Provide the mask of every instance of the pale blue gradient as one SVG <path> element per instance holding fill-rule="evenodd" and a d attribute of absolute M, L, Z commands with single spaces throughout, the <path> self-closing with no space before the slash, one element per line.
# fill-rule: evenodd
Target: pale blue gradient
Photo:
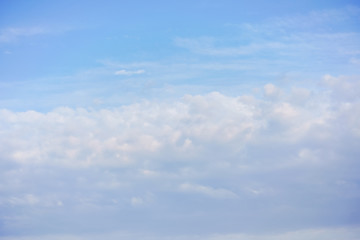
<path fill-rule="evenodd" d="M 117 106 L 131 102 L 140 98 L 167 98 L 166 88 L 176 88 L 176 96 L 181 97 L 191 89 L 197 88 L 199 93 L 213 91 L 224 91 L 238 87 L 252 87 L 269 82 L 280 82 L 285 79 L 302 81 L 320 77 L 324 74 L 339 75 L 345 74 L 350 75 L 359 74 L 359 9 L 354 2 L 332 1 L 313 3 L 309 1 L 298 3 L 278 2 L 274 4 L 263 1 L 200 1 L 195 3 L 183 1 L 104 1 L 51 2 L 43 1 L 13 1 L 2 3 L 0 27 L 1 35 L 0 39 L 1 107 L 19 110 L 34 109 L 45 111 L 58 106 L 94 107 L 93 99 L 101 99 L 108 106 Z M 113 74 L 120 69 L 138 70 L 142 69 L 144 74 L 123 76 Z"/>

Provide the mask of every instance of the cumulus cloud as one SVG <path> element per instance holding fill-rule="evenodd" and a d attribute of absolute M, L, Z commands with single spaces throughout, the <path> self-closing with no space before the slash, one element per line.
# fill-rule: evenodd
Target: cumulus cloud
<path fill-rule="evenodd" d="M 251 98 L 244 96 L 232 97 L 215 92 L 204 95 L 186 95 L 181 100 L 173 102 L 143 102 L 112 109 L 91 110 L 82 108 L 75 109 L 64 107 L 45 113 L 33 111 L 15 112 L 4 109 L 0 111 L 1 119 L 1 156 L 8 161 L 23 164 L 42 164 L 81 168 L 92 166 L 114 166 L 129 167 L 151 165 L 155 162 L 164 161 L 168 157 L 182 160 L 201 159 L 215 151 L 224 151 L 235 155 L 248 152 L 249 147 L 267 144 L 269 140 L 274 144 L 298 144 L 299 150 L 313 146 L 305 146 L 307 140 L 322 141 L 321 144 L 330 144 L 331 138 L 338 138 L 339 124 L 347 122 L 342 128 L 342 135 L 350 134 L 356 136 L 359 128 L 356 120 L 359 114 L 357 93 L 351 91 L 360 83 L 357 79 L 349 78 L 325 76 L 324 81 L 328 88 L 317 94 L 311 94 L 311 90 L 300 88 L 293 89 L 274 102 L 272 97 L 278 96 L 283 90 L 272 84 L 264 85 L 266 99 Z M 142 156 L 157 160 L 145 160 Z M 223 162 L 221 158 L 213 161 Z"/>
<path fill-rule="evenodd" d="M 337 99 L 344 101 L 345 100 L 350 101 L 359 100 L 360 98 L 360 93 L 356 90 L 360 87 L 360 83 L 356 77 L 341 76 L 337 77 L 328 74 L 323 76 L 322 82 L 331 92 L 334 96 L 333 97 L 334 100 Z"/>
<path fill-rule="evenodd" d="M 262 120 L 258 119 L 256 107 L 243 103 L 240 99 L 225 96 L 215 92 L 205 96 L 185 96 L 181 102 L 169 103 L 154 103 L 148 102 L 128 106 L 113 110 L 105 110 L 95 111 L 83 109 L 58 108 L 51 112 L 45 113 L 30 111 L 17 113 L 6 110 L 1 111 L 2 125 L 10 128 L 3 133 L 13 138 L 3 143 L 8 147 L 4 151 L 13 161 L 24 164 L 31 163 L 41 163 L 77 166 L 106 165 L 124 165 L 136 163 L 134 156 L 141 153 L 154 154 L 170 149 L 175 153 L 186 154 L 201 148 L 207 142 L 216 142 L 224 144 L 230 141 L 245 141 L 251 138 L 256 130 L 260 129 L 262 125 Z M 21 134 L 22 138 L 14 138 L 14 134 Z M 14 128 L 15 121 L 18 127 Z M 224 119 L 224 114 L 229 117 Z M 52 159 L 50 163 L 48 159 Z"/>
<path fill-rule="evenodd" d="M 200 95 L 186 95 L 174 102 L 146 101 L 110 109 L 90 109 L 61 107 L 45 113 L 34 111 L 18 112 L 4 109 L 0 110 L 0 156 L 1 160 L 0 189 L 1 193 L 0 206 L 4 214 L 1 220 L 7 233 L 13 233 L 21 229 L 31 229 L 39 234 L 44 234 L 42 225 L 52 215 L 61 222 L 67 222 L 64 212 L 70 216 L 69 233 L 78 231 L 73 226 L 77 226 L 84 218 L 89 219 L 89 225 L 110 231 L 118 228 L 112 224 L 120 221 L 130 231 L 139 228 L 156 232 L 165 227 L 174 234 L 186 234 L 185 230 L 177 229 L 179 223 L 189 226 L 187 230 L 197 233 L 208 233 L 246 231 L 251 235 L 251 231 L 266 233 L 267 229 L 285 230 L 306 228 L 310 225 L 316 227 L 339 226 L 345 223 L 357 224 L 360 210 L 357 203 L 360 197 L 358 183 L 360 131 L 359 119 L 360 107 L 357 95 L 347 96 L 340 89 L 349 89 L 359 83 L 359 78 L 324 76 L 323 89 L 298 87 L 287 90 L 274 85 L 264 85 L 265 95 L 261 97 L 251 96 L 230 96 L 217 92 Z M 224 236 L 220 239 L 242 239 L 240 235 Z M 49 231 L 58 231 L 61 224 L 51 226 Z M 22 216 L 15 211 L 13 207 L 21 208 Z M 287 239 L 284 234 L 275 239 Z M 263 236 L 252 239 L 271 239 Z M 39 213 L 34 217 L 34 208 Z M 153 219 L 145 223 L 143 219 Z M 88 216 L 99 216 L 95 219 Z"/>
<path fill-rule="evenodd" d="M 281 90 L 274 85 L 269 83 L 264 86 L 264 93 L 266 97 L 272 98 L 276 98 L 280 96 L 281 92 Z"/>

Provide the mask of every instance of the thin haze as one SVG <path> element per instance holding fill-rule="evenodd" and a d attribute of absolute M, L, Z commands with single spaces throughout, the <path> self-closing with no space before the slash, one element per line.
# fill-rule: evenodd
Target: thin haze
<path fill-rule="evenodd" d="M 360 240 L 360 5 L 355 1 L 230 1 L 171 1 L 66 1 L 16 0 L 0 2 L 0 239 L 5 240 L 240 240 Z"/>

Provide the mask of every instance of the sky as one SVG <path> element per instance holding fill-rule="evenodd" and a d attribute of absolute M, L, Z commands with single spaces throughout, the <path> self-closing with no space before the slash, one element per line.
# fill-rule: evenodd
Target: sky
<path fill-rule="evenodd" d="M 359 240 L 360 231 L 360 4 L 355 1 L 338 0 L 318 1 L 211 0 L 155 1 L 83 1 L 1 0 L 0 5 L 0 240 L 7 240 L 208 240 Z"/>

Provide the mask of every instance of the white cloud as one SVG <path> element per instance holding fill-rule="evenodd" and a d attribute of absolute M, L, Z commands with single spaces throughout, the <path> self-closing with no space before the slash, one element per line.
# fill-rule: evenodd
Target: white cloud
<path fill-rule="evenodd" d="M 282 94 L 278 101 L 255 99 L 248 101 L 243 97 L 229 97 L 216 92 L 205 95 L 186 95 L 182 100 L 175 102 L 146 102 L 134 104 L 111 110 L 105 109 L 96 111 L 84 109 L 59 108 L 47 113 L 42 113 L 34 111 L 20 112 L 14 112 L 7 110 L 0 110 L 2 133 L 3 137 L 1 154 L 9 160 L 24 164 L 45 164 L 78 167 L 94 166 L 98 165 L 107 166 L 136 166 L 144 161 L 140 156 L 145 154 L 152 158 L 166 154 L 174 155 L 184 159 L 199 156 L 213 144 L 226 148 L 230 147 L 229 151 L 238 152 L 247 145 L 261 142 L 265 139 L 277 138 L 284 143 L 288 141 L 301 141 L 316 134 L 311 130 L 321 125 L 327 128 L 327 136 L 330 137 L 335 129 L 334 123 L 339 114 L 346 114 L 348 121 L 347 127 L 354 130 L 360 128 L 355 120 L 358 113 L 357 104 L 349 102 L 339 105 L 342 99 L 349 101 L 349 95 L 355 100 L 358 94 L 354 92 L 359 81 L 353 79 L 339 78 L 325 76 L 324 81 L 333 91 L 333 98 L 324 101 L 325 90 L 322 95 L 311 96 L 306 89 L 298 90 Z M 283 91 L 271 84 L 264 86 L 266 96 L 277 97 Z M 299 98 L 305 102 L 299 104 Z"/>
<path fill-rule="evenodd" d="M 144 204 L 144 200 L 142 198 L 138 197 L 132 197 L 131 200 L 131 205 L 136 206 L 138 206 Z"/>
<path fill-rule="evenodd" d="M 220 56 L 239 56 L 252 54 L 260 52 L 267 49 L 283 49 L 288 46 L 280 42 L 268 42 L 260 44 L 258 43 L 253 43 L 246 45 L 242 45 L 231 47 L 225 47 L 217 46 L 218 41 L 216 39 L 208 38 L 188 39 L 190 38 L 175 38 L 174 42 L 176 46 L 182 47 L 199 54 L 211 55 Z"/>
<path fill-rule="evenodd" d="M 7 42 L 11 42 L 17 40 L 18 38 L 39 35 L 43 34 L 47 32 L 48 31 L 41 27 L 29 27 L 27 28 L 8 28 L 1 30 L 0 35 L 0 42 L 6 43 Z"/>
<path fill-rule="evenodd" d="M 226 97 L 216 92 L 206 96 L 186 96 L 183 101 L 169 104 L 148 103 L 132 105 L 112 111 L 108 110 L 92 111 L 81 109 L 59 108 L 45 114 L 33 111 L 17 113 L 6 110 L 1 111 L 4 126 L 14 127 L 13 123 L 17 122 L 19 128 L 5 131 L 10 138 L 15 132 L 23 136 L 19 138 L 13 138 L 5 144 L 9 147 L 6 152 L 12 160 L 23 164 L 32 163 L 42 163 L 78 166 L 105 165 L 125 165 L 135 163 L 133 155 L 140 153 L 154 154 L 169 149 L 176 152 L 193 151 L 205 141 L 228 142 L 235 138 L 244 139 L 251 138 L 252 132 L 261 127 L 261 121 L 254 119 L 252 107 L 243 103 L 236 98 Z M 230 118 L 223 118 L 225 113 Z M 52 162 L 47 162 L 50 157 Z M 238 125 L 239 120 L 242 124 Z"/>
<path fill-rule="evenodd" d="M 13 207 L 45 207 L 49 208 L 56 207 L 61 207 L 63 206 L 63 202 L 55 197 L 50 195 L 44 195 L 40 196 L 33 194 L 26 193 L 21 195 L 15 196 L 8 196 L 10 197 L 0 199 L 0 205 L 9 205 Z"/>
<path fill-rule="evenodd" d="M 237 195 L 234 193 L 226 189 L 218 188 L 214 188 L 207 186 L 200 185 L 198 184 L 184 183 L 179 186 L 179 188 L 180 190 L 185 192 L 194 193 L 198 193 L 206 195 L 211 197 L 218 198 L 237 198 Z"/>
<path fill-rule="evenodd" d="M 122 75 L 129 76 L 133 75 L 144 74 L 145 72 L 145 70 L 141 69 L 137 70 L 133 70 L 133 71 L 122 69 L 123 70 L 119 70 L 115 72 L 115 75 Z"/>
<path fill-rule="evenodd" d="M 253 24 L 247 23 L 242 25 L 241 27 L 255 33 L 261 32 L 265 32 L 269 33 L 275 30 L 274 34 L 288 30 L 295 29 L 302 32 L 305 31 L 315 31 L 319 29 L 323 29 L 324 26 L 329 25 L 339 24 L 339 23 L 356 21 L 357 18 L 360 14 L 360 8 L 356 6 L 348 6 L 343 8 L 333 9 L 326 9 L 322 10 L 312 11 L 306 14 L 302 14 L 289 16 L 282 16 L 269 19 L 263 23 L 257 24 Z"/>
<path fill-rule="evenodd" d="M 242 76 L 246 73 L 246 70 L 250 69 L 257 74 L 261 73 L 270 76 L 287 72 L 294 72 L 303 74 L 310 71 L 322 74 L 330 69 L 335 73 L 342 73 L 343 69 L 347 69 L 348 74 L 359 73 L 355 69 L 358 62 L 360 34 L 356 28 L 360 12 L 358 7 L 352 6 L 342 8 L 314 11 L 301 15 L 283 16 L 267 19 L 259 23 L 244 23 L 237 27 L 235 31 L 241 33 L 231 38 L 219 37 L 215 35 L 205 37 L 183 38 L 179 37 L 174 39 L 174 44 L 179 47 L 187 49 L 192 53 L 203 55 L 218 56 L 218 62 L 229 67 L 234 63 L 238 63 L 237 66 L 243 68 Z"/>
<path fill-rule="evenodd" d="M 353 213 L 358 213 L 359 186 L 357 182 L 359 166 L 358 162 L 360 134 L 359 116 L 360 106 L 355 95 L 351 97 L 336 91 L 358 85 L 359 79 L 355 77 L 341 77 L 325 76 L 322 89 L 299 87 L 288 89 L 267 85 L 270 96 L 278 91 L 282 94 L 276 98 L 249 96 L 230 96 L 217 92 L 200 95 L 187 95 L 176 101 L 145 101 L 110 109 L 58 108 L 45 113 L 35 111 L 17 112 L 4 109 L 0 110 L 0 156 L 1 160 L 0 189 L 1 193 L 0 207 L 6 214 L 5 229 L 14 232 L 25 226 L 43 232 L 39 227 L 51 216 L 64 223 L 69 215 L 73 221 L 66 225 L 72 231 L 84 218 L 89 219 L 89 225 L 113 230 L 111 223 L 118 222 L 127 223 L 130 229 L 150 228 L 160 232 L 160 227 L 146 225 L 142 219 L 152 219 L 155 215 L 162 228 L 173 229 L 175 235 L 187 234 L 175 227 L 180 223 L 188 225 L 193 232 L 206 232 L 208 239 L 216 239 L 215 232 L 237 232 L 242 225 L 244 229 L 255 229 L 260 233 L 265 233 L 270 221 L 272 228 L 281 232 L 274 239 L 287 239 L 285 232 L 297 225 L 300 230 L 310 225 L 316 227 L 339 226 L 348 222 L 357 223 L 357 219 L 347 219 Z M 222 239 L 273 239 L 263 235 L 221 235 Z M 7 206 L 20 207 L 25 217 L 13 220 L 17 213 Z M 225 226 L 216 222 L 219 218 L 234 224 Z M 33 209 L 39 212 L 31 225 L 26 219 L 34 217 Z M 303 233 L 292 233 L 295 239 Z M 88 218 L 97 215 L 96 219 Z"/>
<path fill-rule="evenodd" d="M 12 205 L 34 205 L 38 203 L 39 203 L 39 199 L 35 196 L 31 194 L 26 194 L 25 196 L 21 197 L 12 197 L 7 201 Z"/>
<path fill-rule="evenodd" d="M 141 196 L 131 197 L 130 202 L 133 207 L 136 207 L 145 206 L 151 203 L 154 199 L 154 195 L 150 192 L 147 192 Z"/>
<path fill-rule="evenodd" d="M 341 76 L 337 77 L 326 74 L 328 75 L 324 75 L 322 81 L 324 85 L 328 87 L 333 95 L 333 99 L 336 100 L 344 101 L 345 100 L 349 101 L 353 101 L 357 99 L 360 99 L 360 93 L 356 90 L 360 87 L 360 83 L 358 80 L 356 76 L 355 77 Z"/>
<path fill-rule="evenodd" d="M 269 83 L 264 86 L 264 92 L 266 97 L 275 98 L 279 97 L 281 93 L 281 90 L 274 85 Z"/>

